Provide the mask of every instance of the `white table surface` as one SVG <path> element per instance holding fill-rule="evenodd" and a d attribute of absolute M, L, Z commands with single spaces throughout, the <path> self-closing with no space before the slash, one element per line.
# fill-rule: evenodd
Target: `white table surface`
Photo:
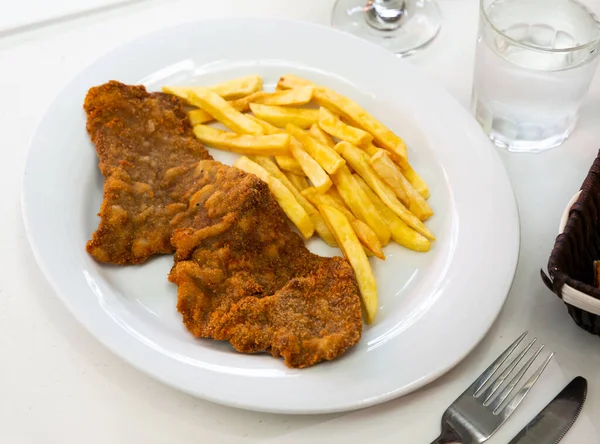
<path fill-rule="evenodd" d="M 215 405 L 180 393 L 145 376 L 102 347 L 68 312 L 46 283 L 32 256 L 21 220 L 20 183 L 28 145 L 39 120 L 57 93 L 73 76 L 100 56 L 126 41 L 165 26 L 204 18 L 230 16 L 288 17 L 328 24 L 332 0 L 148 0 L 0 39 L 0 207 L 2 211 L 0 241 L 0 443 L 132 443 L 201 442 L 205 443 L 262 442 L 286 442 L 286 436 L 317 426 L 342 415 L 296 417 L 248 412 Z M 585 411 L 591 419 L 600 417 L 600 339 L 579 329 L 568 316 L 564 304 L 542 285 L 538 270 L 547 263 L 564 205 L 579 187 L 600 147 L 600 78 L 598 74 L 584 105 L 578 129 L 564 146 L 541 155 L 502 155 L 513 184 L 521 215 L 522 242 L 519 267 L 508 302 L 488 335 L 468 358 L 442 378 L 414 394 L 373 409 L 349 421 L 340 420 L 337 430 L 346 429 L 342 442 L 362 441 L 403 443 L 424 442 L 434 438 L 442 411 L 508 342 L 524 330 L 529 330 L 557 354 L 557 364 L 568 378 L 583 374 L 591 384 Z M 440 36 L 430 48 L 408 60 L 447 88 L 466 108 L 469 103 L 478 12 L 476 0 L 439 0 L 446 19 Z M 341 441 L 333 428 L 323 428 L 330 443 Z M 352 429 L 362 433 L 347 434 Z"/>
<path fill-rule="evenodd" d="M 43 24 L 45 25 L 75 18 L 92 11 L 96 12 L 103 10 L 117 7 L 124 4 L 136 2 L 145 0 L 54 0 L 50 1 L 40 0 L 20 0 L 11 2 L 5 8 L 5 3 L 2 3 L 3 9 L 0 15 L 0 36 L 6 35 L 10 33 L 25 32 Z"/>

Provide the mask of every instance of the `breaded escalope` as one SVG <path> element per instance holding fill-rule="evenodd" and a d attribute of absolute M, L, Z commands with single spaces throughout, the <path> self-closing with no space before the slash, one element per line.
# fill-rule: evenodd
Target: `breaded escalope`
<path fill-rule="evenodd" d="M 283 357 L 287 366 L 300 368 L 336 358 L 360 340 L 362 329 L 361 305 L 355 275 L 348 261 L 342 257 L 324 258 L 308 252 L 300 235 L 292 231 L 282 210 L 272 196 L 267 185 L 255 176 L 211 160 L 209 154 L 195 138 L 179 99 L 159 93 L 149 93 L 142 87 L 111 82 L 90 90 L 84 103 L 88 117 L 88 131 L 96 147 L 105 181 L 100 225 L 87 245 L 88 252 L 99 261 L 115 264 L 134 264 L 143 262 L 153 254 L 175 252 L 175 262 L 168 279 L 178 285 L 178 309 L 188 330 L 197 337 L 227 340 L 240 352 L 253 353 L 265 351 L 276 357 Z"/>
<path fill-rule="evenodd" d="M 100 210 L 100 223 L 87 245 L 87 250 L 97 261 L 115 264 L 139 264 L 152 255 L 173 252 L 170 240 L 173 230 L 170 220 L 188 206 L 183 197 L 192 186 L 194 166 L 199 160 L 211 158 L 207 151 L 194 135 L 180 99 L 174 96 L 161 93 L 148 93 L 143 86 L 130 86 L 114 81 L 90 89 L 85 99 L 84 108 L 87 114 L 87 130 L 97 150 L 100 170 L 105 177 L 104 198 Z"/>
<path fill-rule="evenodd" d="M 172 222 L 174 226 L 188 226 L 175 231 L 171 242 L 176 247 L 175 262 L 168 279 L 178 285 L 178 307 L 186 326 L 195 336 L 229 341 L 237 351 L 248 353 L 265 351 L 276 357 L 283 357 L 287 366 L 300 368 L 335 358 L 360 340 L 362 329 L 361 305 L 354 273 L 348 261 L 342 257 L 325 258 L 310 253 L 299 235 L 291 230 L 280 207 L 272 196 L 266 184 L 256 177 L 240 170 L 207 160 L 199 163 L 196 169 L 197 179 L 195 192 L 190 198 L 188 210 L 177 215 Z"/>

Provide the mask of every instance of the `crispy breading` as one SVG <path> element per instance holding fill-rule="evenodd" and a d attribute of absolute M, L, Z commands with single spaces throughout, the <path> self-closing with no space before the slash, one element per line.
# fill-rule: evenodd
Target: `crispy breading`
<path fill-rule="evenodd" d="M 173 230 L 170 221 L 178 213 L 188 207 L 183 198 L 194 180 L 193 169 L 198 160 L 210 158 L 208 152 L 195 137 L 183 107 L 182 99 L 162 93 L 148 93 L 143 86 L 130 86 L 112 81 L 90 89 L 85 99 L 84 108 L 87 114 L 87 130 L 97 150 L 100 170 L 105 177 L 104 196 L 99 215 L 101 219 L 98 228 L 87 245 L 88 252 L 98 261 L 115 264 L 138 264 L 155 254 L 174 252 L 170 240 Z"/>
<path fill-rule="evenodd" d="M 137 264 L 154 254 L 175 252 L 175 262 L 168 279 L 178 285 L 178 308 L 189 331 L 198 337 L 228 340 L 239 352 L 254 353 L 264 351 L 283 358 L 288 366 L 301 368 L 335 358 L 360 340 L 362 329 L 361 305 L 355 275 L 348 261 L 342 257 L 324 258 L 308 252 L 300 235 L 292 231 L 282 210 L 272 196 L 267 185 L 255 176 L 211 160 L 207 151 L 194 137 L 180 100 L 160 93 L 147 93 L 143 87 L 110 82 L 90 90 L 85 100 L 85 109 L 88 114 L 88 131 L 96 147 L 105 181 L 100 225 L 87 245 L 88 252 L 99 261 L 116 264 Z"/>
<path fill-rule="evenodd" d="M 301 368 L 335 358 L 359 341 L 362 330 L 361 305 L 354 273 L 346 258 L 325 258 L 309 253 L 300 236 L 291 230 L 282 211 L 270 193 L 266 184 L 254 176 L 213 161 L 201 161 L 197 169 L 203 172 L 197 183 L 198 189 L 191 199 L 188 211 L 180 213 L 173 221 L 174 226 L 183 223 L 190 226 L 175 231 L 172 241 L 176 248 L 175 263 L 168 279 L 178 285 L 178 308 L 189 331 L 196 336 L 229 341 L 239 352 L 254 353 L 264 351 L 285 359 L 286 366 Z"/>

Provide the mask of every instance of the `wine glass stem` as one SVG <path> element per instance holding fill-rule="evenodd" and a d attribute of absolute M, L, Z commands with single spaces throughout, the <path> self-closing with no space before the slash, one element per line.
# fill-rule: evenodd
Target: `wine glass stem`
<path fill-rule="evenodd" d="M 369 10 L 367 14 L 367 23 L 372 27 L 379 30 L 388 31 L 397 29 L 401 24 L 401 19 L 405 16 L 406 0 L 371 0 L 369 3 Z"/>
<path fill-rule="evenodd" d="M 389 9 L 403 9 L 405 1 L 406 0 L 373 0 L 373 3 Z"/>

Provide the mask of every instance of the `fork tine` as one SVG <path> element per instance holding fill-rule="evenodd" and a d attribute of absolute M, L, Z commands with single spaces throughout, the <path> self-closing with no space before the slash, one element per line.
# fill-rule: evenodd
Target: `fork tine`
<path fill-rule="evenodd" d="M 543 344 L 528 360 L 514 376 L 511 380 L 494 401 L 489 404 L 494 413 L 497 413 L 498 409 L 507 398 L 517 385 L 520 381 L 526 372 L 537 358 L 545 346 Z"/>
<path fill-rule="evenodd" d="M 479 392 L 485 385 L 489 380 L 498 370 L 506 360 L 513 352 L 516 348 L 522 341 L 528 333 L 527 330 L 518 338 L 495 360 L 476 380 L 467 390 L 467 392 L 471 393 L 475 396 L 477 396 Z"/>
<path fill-rule="evenodd" d="M 512 373 L 516 367 L 531 348 L 537 339 L 535 337 L 512 361 L 508 366 L 496 379 L 482 394 L 481 396 L 484 400 L 484 405 L 486 406 L 489 404 L 492 397 L 504 382 Z"/>
<path fill-rule="evenodd" d="M 552 359 L 555 353 L 551 353 L 548 357 L 540 366 L 536 371 L 518 392 L 517 392 L 506 406 L 498 412 L 502 415 L 503 420 L 506 420 L 514 411 L 519 405 L 537 381 L 546 368 L 549 363 Z"/>

